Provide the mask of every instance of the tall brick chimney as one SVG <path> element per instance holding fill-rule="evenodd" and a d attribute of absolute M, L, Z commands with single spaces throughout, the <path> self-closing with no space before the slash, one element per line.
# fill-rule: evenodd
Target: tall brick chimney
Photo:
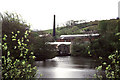
<path fill-rule="evenodd" d="M 53 26 L 53 36 L 54 38 L 56 34 L 55 33 L 55 16 L 54 14 Z"/>

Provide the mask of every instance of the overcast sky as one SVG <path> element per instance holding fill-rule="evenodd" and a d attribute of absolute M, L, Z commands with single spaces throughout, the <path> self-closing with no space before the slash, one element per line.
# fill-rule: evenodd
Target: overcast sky
<path fill-rule="evenodd" d="M 120 0 L 0 0 L 0 12 L 2 12 L 2 13 L 6 11 L 11 12 L 15 12 L 21 15 L 22 17 L 26 22 L 32 24 L 31 29 L 36 29 L 41 30 L 52 29 L 53 27 L 53 16 L 55 13 L 56 17 L 56 25 L 62 24 L 66 22 L 66 21 L 73 20 L 85 20 L 89 21 L 100 20 L 110 19 L 118 17 L 118 3 Z"/>

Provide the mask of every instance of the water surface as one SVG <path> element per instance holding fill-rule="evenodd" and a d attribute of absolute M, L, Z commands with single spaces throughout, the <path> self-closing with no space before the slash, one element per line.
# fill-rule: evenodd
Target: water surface
<path fill-rule="evenodd" d="M 36 75 L 37 78 L 92 78 L 94 74 L 98 72 L 98 70 L 97 72 L 94 68 L 99 64 L 96 62 L 94 62 L 96 61 L 88 58 L 76 57 L 68 56 L 64 56 L 66 57 L 55 57 L 55 58 L 44 61 L 36 61 L 35 63 L 37 67 L 38 71 Z M 42 74 L 42 77 L 40 77 L 40 74 Z"/>

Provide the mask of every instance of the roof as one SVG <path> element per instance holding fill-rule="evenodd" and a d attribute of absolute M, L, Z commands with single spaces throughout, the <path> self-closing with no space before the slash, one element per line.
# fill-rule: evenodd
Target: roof
<path fill-rule="evenodd" d="M 66 45 L 70 45 L 72 43 L 70 42 L 47 42 L 47 44 L 58 45 L 65 44 Z"/>
<path fill-rule="evenodd" d="M 63 39 L 66 38 L 73 38 L 78 37 L 82 37 L 95 36 L 99 36 L 99 34 L 78 34 L 76 35 L 62 35 L 59 37 Z"/>

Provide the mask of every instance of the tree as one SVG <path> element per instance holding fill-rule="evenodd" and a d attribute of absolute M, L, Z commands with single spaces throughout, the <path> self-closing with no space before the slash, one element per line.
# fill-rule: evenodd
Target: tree
<path fill-rule="evenodd" d="M 19 50 L 14 50 L 14 46 L 18 46 L 16 45 L 17 43 L 17 41 L 14 41 L 13 43 L 12 39 L 12 37 L 13 39 L 12 34 L 15 34 L 17 40 L 18 39 L 22 39 L 20 38 L 24 37 L 24 33 L 27 32 L 25 31 L 30 29 L 30 25 L 27 25 L 21 18 L 20 20 L 20 16 L 14 13 L 9 13 L 7 12 L 3 14 L 2 17 L 2 35 L 7 35 L 7 41 L 6 41 L 8 45 L 8 48 L 11 53 L 11 56 L 14 56 L 16 59 L 18 57 L 19 53 Z M 25 37 L 23 40 L 25 44 L 28 44 L 29 49 L 30 47 L 30 43 L 25 40 Z M 4 51 L 2 54 L 5 55 Z M 19 35 L 16 33 L 19 32 Z M 16 55 L 17 53 L 18 55 Z M 4 44 L 4 41 L 3 42 Z"/>
<path fill-rule="evenodd" d="M 82 40 L 83 39 L 77 38 L 73 40 L 71 47 L 71 55 L 75 56 L 79 56 L 88 57 L 90 55 L 87 54 L 88 50 L 89 43 L 90 42 L 86 43 Z"/>
<path fill-rule="evenodd" d="M 7 13 L 4 13 L 6 14 L 2 15 L 2 21 L 3 19 L 2 28 L 3 29 L 2 32 L 3 32 L 2 37 L 2 75 L 3 79 L 8 79 L 13 78 L 11 79 L 20 78 L 26 78 L 24 79 L 33 78 L 35 75 L 36 71 L 36 67 L 33 65 L 34 61 L 35 58 L 34 53 L 29 50 L 29 41 L 28 37 L 30 33 L 29 26 L 26 24 L 21 20 L 19 18 L 17 14 L 9 13 L 11 14 Z"/>
<path fill-rule="evenodd" d="M 45 34 L 42 34 L 44 35 L 40 37 L 39 35 L 40 35 L 39 33 L 38 36 L 34 36 L 33 38 L 34 38 L 33 42 L 34 41 L 32 45 L 34 46 L 32 46 L 33 48 L 33 52 L 35 53 L 36 59 L 37 60 L 43 60 L 43 61 L 47 59 L 50 59 L 56 56 L 56 54 L 55 47 L 49 44 L 46 43 L 53 40 L 53 38 L 49 36 L 50 37 L 45 36 Z"/>
<path fill-rule="evenodd" d="M 100 21 L 99 24 L 99 32 L 101 36 L 99 36 L 101 37 L 91 43 L 90 48 L 90 54 L 91 52 L 92 56 L 95 56 L 99 61 L 100 59 L 101 63 L 96 69 L 99 70 L 103 70 L 101 69 L 105 70 L 105 76 L 98 76 L 98 75 L 95 77 L 101 78 L 105 77 L 106 78 L 120 78 L 120 61 L 119 63 L 120 59 L 120 31 L 119 33 L 120 25 L 119 27 L 120 23 L 120 20 L 102 20 L 104 21 Z"/>

